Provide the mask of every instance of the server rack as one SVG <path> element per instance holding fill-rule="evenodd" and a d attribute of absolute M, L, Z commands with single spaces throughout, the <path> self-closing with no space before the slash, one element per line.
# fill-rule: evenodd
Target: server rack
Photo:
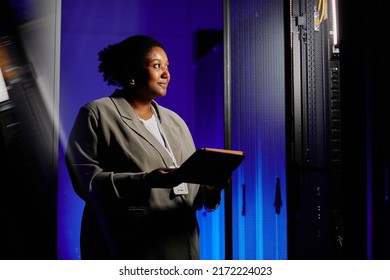
<path fill-rule="evenodd" d="M 342 180 L 341 141 L 340 82 L 339 48 L 337 42 L 337 12 L 336 2 L 300 0 L 286 1 L 286 13 L 288 28 L 286 52 L 287 56 L 287 103 L 286 113 L 287 123 L 287 168 L 288 216 L 288 259 L 335 259 L 342 258 L 343 250 Z"/>
<path fill-rule="evenodd" d="M 7 1 L 2 1 L 0 7 L 0 61 L 1 77 L 0 124 L 0 174 L 1 178 L 0 219 L 3 229 L 0 234 L 0 259 L 56 259 L 57 183 L 57 156 L 55 150 L 55 132 L 53 120 L 46 109 L 33 69 L 28 60 L 18 32 L 18 22 L 13 16 L 16 10 L 11 8 Z"/>

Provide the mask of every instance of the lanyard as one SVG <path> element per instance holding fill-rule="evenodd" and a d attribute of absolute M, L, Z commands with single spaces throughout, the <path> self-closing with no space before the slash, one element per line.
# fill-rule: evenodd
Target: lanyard
<path fill-rule="evenodd" d="M 177 168 L 178 167 L 179 167 L 175 158 L 173 152 L 166 136 L 163 129 L 158 117 L 156 117 L 157 115 L 154 108 L 152 107 L 154 119 L 157 125 L 158 130 L 164 143 L 164 147 L 170 156 L 173 162 L 173 167 Z M 189 194 L 188 193 L 188 188 L 186 183 L 182 183 L 177 186 L 173 188 L 173 192 L 177 195 Z M 150 130 L 143 120 L 140 119 L 141 123 L 154 135 L 153 131 Z"/>

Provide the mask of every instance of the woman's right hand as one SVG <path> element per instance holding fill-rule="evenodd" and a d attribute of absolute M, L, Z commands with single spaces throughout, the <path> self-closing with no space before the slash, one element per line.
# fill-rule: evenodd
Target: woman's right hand
<path fill-rule="evenodd" d="M 151 188 L 171 188 L 176 186 L 182 183 L 179 177 L 177 172 L 178 168 L 158 168 L 147 174 L 145 178 L 146 182 L 146 185 Z"/>

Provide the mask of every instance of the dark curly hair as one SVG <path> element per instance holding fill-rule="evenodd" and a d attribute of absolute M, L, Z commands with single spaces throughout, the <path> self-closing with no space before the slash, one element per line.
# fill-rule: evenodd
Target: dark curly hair
<path fill-rule="evenodd" d="M 158 41 L 148 36 L 142 35 L 134 35 L 116 44 L 109 45 L 98 53 L 98 59 L 100 63 L 97 70 L 102 73 L 104 81 L 110 86 L 110 85 L 122 87 L 128 84 L 129 78 L 129 74 L 137 72 L 142 61 L 150 50 L 154 47 L 160 47 L 164 49 L 163 45 Z"/>

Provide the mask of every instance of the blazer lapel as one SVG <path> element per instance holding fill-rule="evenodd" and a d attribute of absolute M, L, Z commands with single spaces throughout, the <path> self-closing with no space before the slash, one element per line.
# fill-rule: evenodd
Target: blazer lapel
<path fill-rule="evenodd" d="M 167 119 L 162 116 L 160 111 L 158 110 L 158 106 L 156 102 L 154 101 L 153 100 L 152 104 L 155 110 L 156 111 L 160 122 L 165 135 L 166 139 L 168 142 L 174 155 L 177 164 L 180 164 L 182 161 L 182 152 L 181 154 L 182 149 L 180 148 L 181 144 L 178 135 L 180 135 L 179 130 L 179 128 Z M 161 121 L 161 118 L 163 118 L 163 121 Z"/>
<path fill-rule="evenodd" d="M 164 147 L 160 143 L 146 128 L 141 122 L 131 106 L 123 96 L 114 93 L 111 97 L 111 99 L 117 109 L 119 114 L 128 127 L 137 133 L 141 137 L 145 139 L 148 143 L 154 147 L 157 152 L 161 155 L 167 165 L 168 166 L 172 165 L 172 160 L 170 156 Z"/>

